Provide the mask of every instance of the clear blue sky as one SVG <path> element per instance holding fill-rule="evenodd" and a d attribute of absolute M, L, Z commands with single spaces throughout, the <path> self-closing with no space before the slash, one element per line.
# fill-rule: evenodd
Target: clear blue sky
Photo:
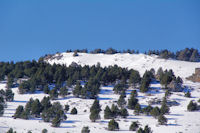
<path fill-rule="evenodd" d="M 120 50 L 129 48 L 144 51 L 151 49 L 162 49 L 166 48 L 173 51 L 182 49 L 186 47 L 200 48 L 200 0 L 117 0 L 79 0 L 26 0 L 0 0 L 0 61 L 8 61 L 12 60 L 16 61 L 37 59 L 41 56 L 46 54 L 66 51 L 68 49 L 78 49 L 87 48 L 90 50 L 96 48 L 100 48 L 105 49 L 111 47 Z"/>

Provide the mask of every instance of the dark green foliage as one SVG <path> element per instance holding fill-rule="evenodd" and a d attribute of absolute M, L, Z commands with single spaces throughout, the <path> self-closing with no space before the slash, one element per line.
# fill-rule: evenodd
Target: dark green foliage
<path fill-rule="evenodd" d="M 119 130 L 119 124 L 113 119 L 109 121 L 108 126 L 108 130 L 111 131 Z"/>
<path fill-rule="evenodd" d="M 143 108 L 142 111 L 144 114 L 149 115 L 150 115 L 151 110 L 152 112 L 153 107 L 149 105 L 148 106 Z"/>
<path fill-rule="evenodd" d="M 94 103 L 93 104 L 90 109 L 90 116 L 89 116 L 91 121 L 94 122 L 99 119 L 100 119 L 100 115 L 99 114 L 101 110 L 101 107 L 99 103 L 99 100 L 95 99 Z"/>
<path fill-rule="evenodd" d="M 128 100 L 128 108 L 130 109 L 134 109 L 137 103 L 138 103 L 138 99 L 136 99 L 134 95 L 131 95 L 129 99 Z"/>
<path fill-rule="evenodd" d="M 43 133 L 48 133 L 48 130 L 47 129 L 43 129 L 42 132 Z"/>
<path fill-rule="evenodd" d="M 69 105 L 65 105 L 64 107 L 64 111 L 67 113 L 69 110 Z"/>
<path fill-rule="evenodd" d="M 126 90 L 126 88 L 125 84 L 120 83 L 116 85 L 115 85 L 113 89 L 113 90 L 116 94 L 120 94 L 122 91 Z"/>
<path fill-rule="evenodd" d="M 76 115 L 78 112 L 76 108 L 74 107 L 71 111 L 71 113 L 72 115 Z"/>
<path fill-rule="evenodd" d="M 81 133 L 90 133 L 89 127 L 87 126 L 88 127 L 83 127 L 81 131 Z"/>
<path fill-rule="evenodd" d="M 79 97 L 81 95 L 82 87 L 80 83 L 81 82 L 77 82 L 75 87 L 73 91 L 73 95 L 77 97 Z M 83 93 L 83 95 L 84 95 L 84 94 Z"/>
<path fill-rule="evenodd" d="M 45 109 L 42 113 L 42 119 L 46 122 L 52 122 L 52 126 L 55 127 L 59 126 L 61 121 L 65 120 L 67 118 L 65 114 L 62 106 L 59 102 L 55 102 L 51 107 L 46 110 Z"/>
<path fill-rule="evenodd" d="M 164 115 L 160 115 L 158 118 L 158 123 L 161 125 L 166 125 L 167 123 L 167 119 Z"/>
<path fill-rule="evenodd" d="M 185 92 L 185 97 L 186 97 L 190 98 L 191 96 L 191 94 L 188 90 L 186 94 Z"/>
<path fill-rule="evenodd" d="M 18 133 L 12 129 L 14 128 L 10 128 L 6 133 Z"/>
<path fill-rule="evenodd" d="M 134 87 L 138 85 L 139 84 L 140 84 L 141 79 L 140 75 L 138 71 L 133 70 L 133 72 L 132 70 L 130 76 L 129 80 L 129 84 L 134 86 Z"/>
<path fill-rule="evenodd" d="M 45 94 L 49 94 L 50 89 L 49 89 L 48 85 L 45 85 L 43 90 Z"/>
<path fill-rule="evenodd" d="M 2 104 L 0 104 L 0 115 L 1 117 L 4 113 L 4 105 Z"/>
<path fill-rule="evenodd" d="M 152 109 L 150 113 L 154 118 L 158 118 L 158 117 L 161 113 L 160 109 L 157 107 L 156 107 Z"/>
<path fill-rule="evenodd" d="M 12 88 L 14 85 L 13 86 L 14 79 L 12 75 L 10 75 L 8 76 L 7 87 L 8 89 Z"/>
<path fill-rule="evenodd" d="M 60 87 L 60 91 L 59 95 L 63 97 L 67 96 L 68 94 L 68 89 L 66 87 L 62 87 L 61 89 Z"/>
<path fill-rule="evenodd" d="M 124 95 L 120 95 L 120 96 L 117 102 L 118 106 L 122 108 L 126 106 L 126 101 L 124 97 Z"/>
<path fill-rule="evenodd" d="M 149 86 L 151 81 L 154 77 L 153 73 L 150 71 L 146 71 L 143 76 L 142 80 L 141 81 L 140 91 L 143 92 L 147 92 L 149 90 Z"/>
<path fill-rule="evenodd" d="M 27 81 L 25 81 L 19 85 L 18 90 L 19 88 L 19 93 L 22 94 L 24 94 L 30 91 L 30 83 Z"/>
<path fill-rule="evenodd" d="M 58 97 L 58 93 L 57 88 L 53 88 L 49 93 L 50 94 L 50 98 L 53 100 L 57 99 Z"/>
<path fill-rule="evenodd" d="M 11 89 L 6 89 L 5 93 L 5 97 L 6 101 L 10 102 L 13 101 L 14 97 L 14 94 Z"/>
<path fill-rule="evenodd" d="M 113 104 L 112 105 L 111 107 L 112 117 L 115 118 L 120 115 L 120 111 L 117 105 Z"/>
<path fill-rule="evenodd" d="M 55 127 L 59 127 L 61 122 L 60 118 L 57 116 L 52 120 L 52 125 L 50 126 Z"/>
<path fill-rule="evenodd" d="M 167 87 L 167 86 L 172 80 L 176 80 L 176 78 L 173 71 L 170 69 L 169 71 L 167 70 L 166 69 L 160 77 L 160 81 L 161 85 L 165 86 L 166 89 Z M 179 80 L 181 79 L 179 79 L 175 82 L 181 82 Z"/>
<path fill-rule="evenodd" d="M 112 119 L 113 117 L 113 115 L 111 109 L 110 110 L 109 106 L 106 106 L 105 110 L 104 111 L 104 119 Z"/>
<path fill-rule="evenodd" d="M 139 127 L 139 123 L 137 122 L 132 122 L 132 123 L 129 128 L 130 131 L 136 131 Z"/>
<path fill-rule="evenodd" d="M 40 102 L 37 98 L 36 101 L 35 99 L 31 106 L 31 115 L 36 116 L 34 117 L 39 117 L 42 110 L 42 107 Z"/>
<path fill-rule="evenodd" d="M 139 115 L 141 112 L 141 107 L 139 103 L 137 103 L 134 109 L 134 113 L 135 115 Z"/>
<path fill-rule="evenodd" d="M 198 106 L 196 105 L 198 104 L 192 101 L 191 100 L 187 107 L 187 110 L 190 111 L 195 111 L 199 108 L 197 108 Z"/>
<path fill-rule="evenodd" d="M 50 101 L 50 97 L 45 97 L 47 96 L 43 97 L 43 99 L 41 101 L 42 110 L 46 110 L 52 106 L 52 105 Z"/>
<path fill-rule="evenodd" d="M 167 101 L 165 97 L 164 96 L 162 103 L 162 105 L 160 109 L 162 115 L 163 114 L 164 116 L 164 114 L 168 114 L 170 109 L 167 104 Z"/>
<path fill-rule="evenodd" d="M 14 118 L 21 118 L 21 115 L 24 110 L 24 107 L 20 105 L 19 105 L 16 110 L 15 115 L 14 113 Z"/>
<path fill-rule="evenodd" d="M 121 110 L 120 108 L 120 116 L 123 118 L 125 118 L 129 115 L 127 109 L 126 108 L 122 108 Z"/>
<path fill-rule="evenodd" d="M 151 129 L 147 124 L 144 128 L 144 129 L 140 127 L 137 131 L 137 133 L 153 133 L 151 130 Z"/>

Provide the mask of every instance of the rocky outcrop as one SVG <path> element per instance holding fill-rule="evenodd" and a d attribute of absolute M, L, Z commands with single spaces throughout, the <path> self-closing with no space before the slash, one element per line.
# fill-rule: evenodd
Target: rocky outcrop
<path fill-rule="evenodd" d="M 194 82 L 200 82 L 200 68 L 196 68 L 195 71 L 195 73 L 191 76 L 187 78 L 185 78 Z"/>

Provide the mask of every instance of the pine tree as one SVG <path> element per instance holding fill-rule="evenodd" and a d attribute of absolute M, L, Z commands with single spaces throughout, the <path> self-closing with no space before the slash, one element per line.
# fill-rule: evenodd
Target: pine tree
<path fill-rule="evenodd" d="M 50 97 L 52 100 L 56 100 L 54 99 L 58 98 L 58 93 L 56 88 L 53 88 L 50 92 Z"/>
<path fill-rule="evenodd" d="M 13 101 L 14 97 L 14 94 L 11 89 L 6 89 L 5 94 L 6 97 L 6 101 L 10 101 L 9 102 Z"/>
<path fill-rule="evenodd" d="M 112 117 L 115 118 L 120 115 L 120 111 L 117 105 L 113 104 L 112 105 L 111 107 Z"/>
<path fill-rule="evenodd" d="M 193 111 L 197 110 L 197 104 L 195 102 L 191 101 L 190 102 L 187 107 L 188 112 L 189 111 Z"/>
<path fill-rule="evenodd" d="M 147 124 L 144 128 L 144 133 L 152 133 L 152 130 L 151 129 Z"/>
<path fill-rule="evenodd" d="M 14 128 L 10 128 L 6 133 L 18 133 L 12 129 Z"/>
<path fill-rule="evenodd" d="M 0 104 L 0 115 L 1 117 L 4 113 L 4 105 Z"/>
<path fill-rule="evenodd" d="M 68 89 L 66 87 L 62 87 L 60 90 L 60 96 L 65 97 L 67 94 L 68 96 Z"/>
<path fill-rule="evenodd" d="M 120 96 L 117 102 L 118 106 L 122 108 L 126 106 L 126 102 L 123 95 L 120 95 Z"/>
<path fill-rule="evenodd" d="M 161 113 L 160 109 L 157 107 L 156 107 L 152 109 L 150 113 L 154 118 L 157 118 Z"/>
<path fill-rule="evenodd" d="M 75 87 L 73 91 L 73 95 L 77 97 L 79 97 L 81 94 L 82 87 L 80 83 L 81 82 L 77 82 Z M 84 95 L 83 93 L 82 95 Z"/>
<path fill-rule="evenodd" d="M 48 133 L 48 130 L 47 129 L 43 129 L 42 132 L 43 133 Z"/>
<path fill-rule="evenodd" d="M 109 121 L 108 126 L 108 130 L 111 131 L 119 130 L 119 124 L 113 119 Z"/>
<path fill-rule="evenodd" d="M 43 90 L 45 94 L 49 94 L 49 90 L 50 92 L 48 85 L 45 85 Z"/>
<path fill-rule="evenodd" d="M 130 109 L 134 109 L 137 103 L 138 103 L 138 99 L 137 99 L 133 96 L 131 96 L 129 100 L 128 98 L 128 108 Z"/>
<path fill-rule="evenodd" d="M 52 127 L 59 127 L 61 122 L 60 118 L 57 116 L 52 120 Z"/>
<path fill-rule="evenodd" d="M 162 105 L 160 109 L 162 115 L 163 114 L 164 116 L 164 114 L 169 113 L 170 108 L 168 107 L 167 102 L 165 97 L 164 96 L 162 103 Z"/>
<path fill-rule="evenodd" d="M 67 113 L 69 110 L 69 105 L 65 105 L 64 107 L 64 111 Z"/>
<path fill-rule="evenodd" d="M 94 122 L 98 119 L 100 119 L 100 115 L 99 114 L 101 110 L 100 103 L 99 105 L 99 100 L 95 99 L 94 103 L 93 104 L 90 109 L 91 114 L 90 115 L 90 119 L 93 123 Z"/>
<path fill-rule="evenodd" d="M 81 133 L 90 133 L 89 127 L 87 126 L 88 127 L 83 127 L 81 131 Z"/>
<path fill-rule="evenodd" d="M 74 107 L 71 111 L 71 113 L 72 115 L 76 115 L 78 112 L 76 108 Z"/>
<path fill-rule="evenodd" d="M 141 107 L 139 103 L 137 103 L 134 109 L 134 111 L 135 115 L 139 115 L 141 112 Z"/>
<path fill-rule="evenodd" d="M 129 115 L 127 109 L 126 108 L 122 108 L 120 111 L 120 117 L 121 115 L 124 119 L 125 118 Z"/>
<path fill-rule="evenodd" d="M 167 118 L 163 115 L 161 115 L 158 117 L 158 121 L 160 125 L 164 125 L 167 124 Z"/>
<path fill-rule="evenodd" d="M 150 113 L 153 108 L 152 106 L 148 105 L 148 106 L 142 109 L 142 113 L 143 111 L 146 115 L 150 115 Z"/>
<path fill-rule="evenodd" d="M 132 123 L 129 128 L 130 131 L 136 131 L 139 127 L 139 123 L 137 122 L 132 122 Z"/>
<path fill-rule="evenodd" d="M 105 110 L 104 111 L 104 119 L 111 119 L 112 117 L 112 113 L 110 108 L 108 107 L 110 106 L 106 106 Z"/>
<path fill-rule="evenodd" d="M 21 118 L 21 115 L 24 110 L 24 107 L 20 105 L 19 105 L 16 110 L 15 115 L 14 113 L 14 118 Z"/>
<path fill-rule="evenodd" d="M 42 107 L 40 102 L 37 98 L 36 101 L 35 99 L 31 107 L 31 114 L 35 116 L 35 117 L 39 117 L 40 115 L 40 114 Z"/>

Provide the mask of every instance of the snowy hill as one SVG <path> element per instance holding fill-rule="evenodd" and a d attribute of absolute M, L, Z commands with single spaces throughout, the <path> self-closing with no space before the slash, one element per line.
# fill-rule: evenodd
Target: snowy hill
<path fill-rule="evenodd" d="M 63 53 L 59 54 L 56 54 L 50 58 L 49 58 L 45 60 L 51 64 L 64 64 L 67 66 L 71 64 L 73 62 L 75 62 L 80 65 L 95 65 L 99 62 L 104 68 L 104 66 L 115 65 L 115 64 L 122 67 L 131 69 L 132 68 L 139 71 L 141 75 L 142 74 L 147 70 L 151 70 L 149 69 L 154 68 L 156 72 L 161 66 L 163 70 L 168 69 L 172 69 L 174 72 L 176 76 L 181 76 L 179 77 L 185 78 L 192 75 L 197 67 L 200 67 L 200 63 L 194 62 L 188 62 L 184 61 L 160 59 L 157 55 L 150 56 L 143 54 L 119 54 L 121 53 L 111 55 L 105 54 L 94 54 L 82 53 L 78 53 L 79 56 L 74 57 L 72 53 Z"/>
<path fill-rule="evenodd" d="M 63 105 L 70 104 L 70 110 L 74 107 L 76 107 L 78 111 L 78 115 L 71 115 L 70 113 L 66 113 L 68 119 L 62 122 L 59 128 L 55 128 L 51 126 L 51 123 L 46 123 L 40 118 L 32 118 L 28 120 L 18 119 L 14 119 L 12 116 L 14 115 L 16 108 L 20 105 L 24 106 L 31 97 L 34 99 L 38 98 L 40 101 L 43 97 L 48 95 L 43 93 L 43 91 L 38 91 L 33 94 L 18 94 L 18 87 L 12 88 L 12 89 L 15 94 L 13 102 L 7 102 L 7 108 L 5 108 L 4 114 L 0 119 L 0 133 L 5 133 L 9 128 L 13 128 L 18 133 L 27 133 L 29 130 L 33 133 L 41 133 L 42 129 L 47 128 L 49 133 L 80 133 L 83 126 L 89 126 L 91 133 L 113 133 L 113 131 L 109 131 L 106 129 L 108 125 L 109 120 L 104 118 L 104 110 L 107 105 L 110 106 L 118 100 L 119 96 L 118 94 L 114 94 L 113 90 L 113 86 L 102 86 L 100 93 L 98 96 L 100 103 L 102 111 L 100 113 L 101 119 L 96 122 L 91 122 L 89 118 L 90 112 L 90 108 L 94 100 L 92 99 L 83 99 L 74 97 L 73 94 L 71 94 L 64 98 L 59 97 L 59 98 L 51 102 L 55 102 L 59 101 Z M 142 74 L 147 70 L 154 68 L 156 71 L 160 66 L 164 69 L 173 69 L 176 76 L 180 76 L 183 78 L 190 76 L 194 71 L 196 67 L 200 67 L 200 63 L 187 62 L 183 61 L 161 59 L 156 56 L 150 56 L 142 54 L 117 54 L 111 55 L 99 54 L 95 54 L 77 53 L 80 55 L 75 57 L 74 58 L 73 53 L 64 53 L 60 54 L 57 54 L 45 60 L 51 64 L 64 64 L 68 66 L 73 62 L 82 65 L 95 65 L 99 62 L 103 66 L 116 65 L 123 67 L 136 69 Z M 143 127 L 148 124 L 150 126 L 154 133 L 199 133 L 200 129 L 200 111 L 190 112 L 187 111 L 187 107 L 188 103 L 192 100 L 197 101 L 200 97 L 200 83 L 193 83 L 185 79 L 183 85 L 188 87 L 191 91 L 192 98 L 184 97 L 184 92 L 174 92 L 169 98 L 170 101 L 175 101 L 179 103 L 179 105 L 170 107 L 170 114 L 165 115 L 168 121 L 166 125 L 159 125 L 157 120 L 151 116 L 141 115 L 134 115 L 133 110 L 128 109 L 129 115 L 127 118 L 117 118 L 116 120 L 119 124 L 120 130 L 115 132 L 126 133 L 130 133 L 134 131 L 129 131 L 130 124 L 134 121 L 138 121 L 141 125 Z M 161 89 L 161 85 L 158 83 L 151 83 L 150 87 L 152 88 L 151 92 L 145 93 L 141 93 L 137 88 L 138 94 L 137 98 L 138 98 L 140 105 L 144 107 L 148 105 L 148 101 L 156 98 L 161 100 L 165 94 L 165 90 Z M 0 81 L 0 89 L 6 89 L 6 81 Z M 126 92 L 127 95 L 126 100 L 127 101 L 133 88 L 129 88 Z M 73 88 L 69 88 L 70 93 Z M 159 105 L 151 105 L 154 106 L 161 106 Z"/>

